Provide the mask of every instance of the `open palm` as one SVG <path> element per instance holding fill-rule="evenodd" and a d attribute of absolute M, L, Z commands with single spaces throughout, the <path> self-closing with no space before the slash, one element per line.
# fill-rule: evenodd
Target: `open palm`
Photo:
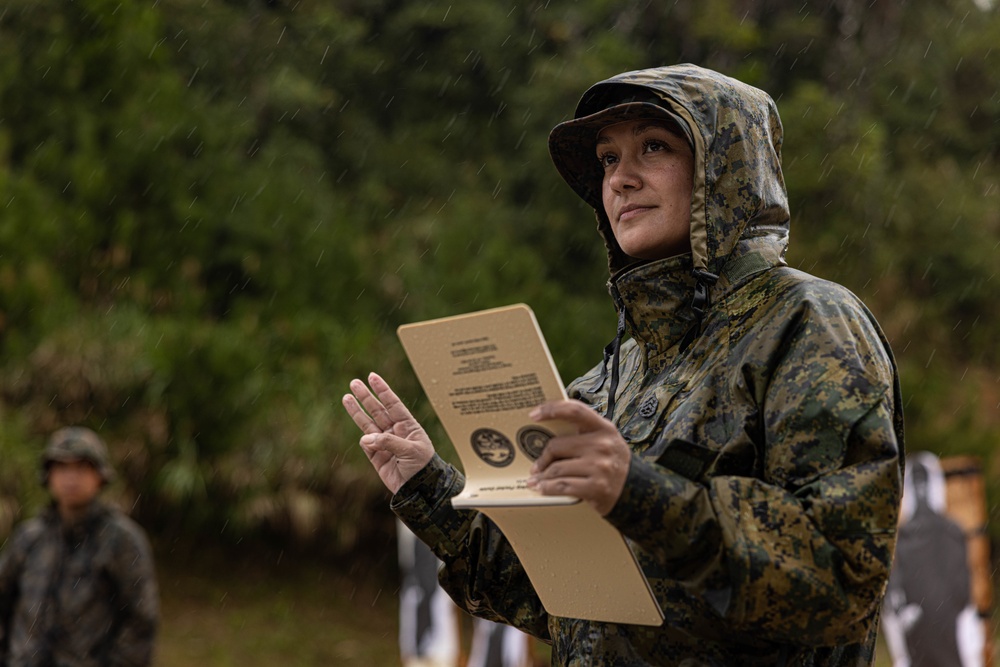
<path fill-rule="evenodd" d="M 357 378 L 350 383 L 351 394 L 346 394 L 341 402 L 355 423 L 364 433 L 359 442 L 386 487 L 395 494 L 403 484 L 425 466 L 433 456 L 434 448 L 427 433 L 385 381 L 375 373 L 370 373 L 368 379 L 370 387 Z"/>

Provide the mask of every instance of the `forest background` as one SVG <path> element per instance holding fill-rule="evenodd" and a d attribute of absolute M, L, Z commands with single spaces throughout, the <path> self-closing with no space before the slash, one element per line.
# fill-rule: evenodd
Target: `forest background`
<path fill-rule="evenodd" d="M 213 545 L 229 558 L 313 557 L 361 580 L 395 573 L 394 528 L 385 493 L 357 447 L 357 434 L 339 404 L 350 379 L 378 369 L 414 407 L 448 458 L 454 458 L 394 335 L 399 324 L 518 302 L 533 306 L 564 380 L 591 368 L 614 333 L 615 317 L 605 286 L 608 263 L 590 211 L 561 181 L 547 156 L 546 137 L 591 83 L 628 69 L 690 61 L 719 70 L 771 92 L 785 125 L 784 167 L 793 215 L 789 264 L 848 286 L 871 307 L 891 340 L 903 380 L 908 450 L 982 457 L 992 519 L 1000 496 L 1000 351 L 996 301 L 1000 210 L 1000 13 L 984 0 L 932 2 L 681 0 L 661 3 L 608 1 L 354 0 L 223 1 L 9 0 L 0 7 L 0 539 L 45 501 L 37 480 L 37 460 L 48 433 L 65 424 L 90 425 L 108 441 L 120 478 L 108 493 L 148 528 L 160 557 Z M 988 526 L 996 544 L 1000 520 Z"/>

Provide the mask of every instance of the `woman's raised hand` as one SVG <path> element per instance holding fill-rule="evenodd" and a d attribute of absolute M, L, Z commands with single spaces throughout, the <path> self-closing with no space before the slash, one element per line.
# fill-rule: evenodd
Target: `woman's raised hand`
<path fill-rule="evenodd" d="M 434 455 L 434 448 L 426 432 L 386 382 L 378 374 L 370 373 L 368 377 L 369 388 L 363 381 L 356 379 L 350 382 L 351 393 L 343 396 L 342 402 L 349 415 L 364 434 L 360 439 L 359 443 L 389 491 L 395 494 L 403 484 L 424 467 Z"/>

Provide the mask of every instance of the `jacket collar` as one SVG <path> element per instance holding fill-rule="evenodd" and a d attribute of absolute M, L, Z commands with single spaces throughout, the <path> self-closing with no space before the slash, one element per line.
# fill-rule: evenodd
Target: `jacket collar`
<path fill-rule="evenodd" d="M 697 281 L 693 274 L 691 256 L 687 254 L 631 266 L 621 271 L 609 281 L 609 288 L 619 309 L 624 309 L 627 328 L 640 349 L 644 368 L 657 373 L 677 355 L 677 348 L 696 320 L 691 304 L 691 293 Z M 787 243 L 787 231 L 783 229 L 754 228 L 748 231 L 736 244 L 723 268 L 718 280 L 710 290 L 710 303 L 715 307 L 759 272 L 785 264 L 784 253 Z"/>
<path fill-rule="evenodd" d="M 611 279 L 609 286 L 617 307 L 623 310 L 628 331 L 638 344 L 644 365 L 655 371 L 664 366 L 671 355 L 666 354 L 678 345 L 693 323 L 694 315 L 690 307 L 690 294 L 696 281 L 691 272 L 692 265 L 690 254 L 678 256 L 632 266 L 622 271 Z"/>
<path fill-rule="evenodd" d="M 109 511 L 108 506 L 98 498 L 93 500 L 79 520 L 71 524 L 64 523 L 54 501 L 45 509 L 43 514 L 44 520 L 55 526 L 59 527 L 68 538 L 79 538 L 91 531 Z"/>

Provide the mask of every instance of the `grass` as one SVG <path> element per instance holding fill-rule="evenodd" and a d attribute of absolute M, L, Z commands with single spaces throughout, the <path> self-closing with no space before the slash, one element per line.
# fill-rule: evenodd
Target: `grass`
<path fill-rule="evenodd" d="M 194 568 L 175 562 L 158 563 L 161 598 L 161 624 L 155 664 L 159 667 L 188 667 L 195 664 L 210 667 L 251 667 L 335 665 L 366 667 L 398 664 L 396 582 L 388 582 L 384 588 L 358 582 L 346 575 L 311 564 L 262 567 L 244 564 L 214 564 L 208 568 Z"/>
<path fill-rule="evenodd" d="M 339 667 L 379 667 L 399 665 L 397 638 L 398 581 L 383 573 L 384 584 L 371 572 L 340 570 L 315 563 L 296 563 L 266 554 L 253 563 L 248 553 L 243 562 L 233 562 L 220 555 L 190 554 L 183 557 L 159 557 L 158 576 L 161 592 L 161 623 L 155 667 L 271 667 L 275 666 L 312 667 L 335 665 Z M 875 667 L 891 667 L 887 650 L 880 639 Z M 536 655 L 545 656 L 548 650 L 539 643 Z"/>

